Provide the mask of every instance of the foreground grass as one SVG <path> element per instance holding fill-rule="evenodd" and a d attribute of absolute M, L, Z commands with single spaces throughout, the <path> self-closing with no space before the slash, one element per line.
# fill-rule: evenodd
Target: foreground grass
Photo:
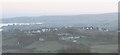
<path fill-rule="evenodd" d="M 118 45 L 116 44 L 112 44 L 110 45 L 97 45 L 91 46 L 91 51 L 94 53 L 115 53 L 116 52 L 117 54 L 118 49 Z"/>
<path fill-rule="evenodd" d="M 25 48 L 32 49 L 30 48 L 35 48 L 35 51 L 41 51 L 45 52 L 43 51 L 47 52 L 45 51 L 50 51 L 54 52 L 58 50 L 64 48 L 66 48 L 71 47 L 65 44 L 62 44 L 58 42 L 54 41 L 50 41 L 42 42 L 38 41 L 30 45 L 25 47 Z"/>

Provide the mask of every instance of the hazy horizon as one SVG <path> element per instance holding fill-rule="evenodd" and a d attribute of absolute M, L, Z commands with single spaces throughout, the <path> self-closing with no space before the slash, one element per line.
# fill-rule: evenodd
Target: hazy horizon
<path fill-rule="evenodd" d="M 47 0 L 42 1 L 44 0 L 9 0 L 11 1 L 7 0 L 5 0 L 1 2 L 0 10 L 1 8 L 2 10 L 1 9 L 2 14 L 1 14 L 2 16 L 0 17 L 5 18 L 19 17 L 24 16 L 42 16 L 57 15 L 72 15 L 87 14 L 97 14 L 106 13 L 110 13 L 117 12 L 118 10 L 118 0 L 115 1 L 111 0 L 90 0 L 92 1 L 84 0 L 85 1 L 81 0 L 49 0 L 51 1 Z"/>
<path fill-rule="evenodd" d="M 18 15 L 19 16 L 7 17 L 2 17 L 2 19 L 4 19 L 14 18 L 21 17 L 35 17 L 48 16 L 68 16 L 72 15 L 70 16 L 79 15 L 90 15 L 103 14 L 110 14 L 119 13 L 117 12 L 111 12 L 107 13 L 85 13 L 79 14 L 81 13 L 77 14 L 55 14 L 43 15 L 38 14 L 36 15 L 31 16 L 33 15 L 27 15 L 23 16 L 25 15 L 22 16 Z"/>

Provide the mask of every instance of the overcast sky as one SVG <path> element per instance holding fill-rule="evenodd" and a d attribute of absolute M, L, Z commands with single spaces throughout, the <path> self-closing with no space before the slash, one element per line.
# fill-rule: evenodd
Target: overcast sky
<path fill-rule="evenodd" d="M 117 12 L 118 10 L 118 1 L 120 0 L 2 0 L 2 2 L 0 4 L 3 6 L 0 6 L 0 9 L 3 9 L 1 10 L 2 12 L 2 17 L 5 18 L 17 17 L 24 16 L 36 16 L 51 15 L 71 15 L 86 14 L 91 14 L 102 13 L 106 13 Z"/>

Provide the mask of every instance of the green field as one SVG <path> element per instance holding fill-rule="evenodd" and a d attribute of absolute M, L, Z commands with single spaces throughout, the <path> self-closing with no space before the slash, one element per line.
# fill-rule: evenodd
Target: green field
<path fill-rule="evenodd" d="M 112 44 L 114 45 L 101 45 L 91 46 L 91 51 L 94 53 L 112 53 L 116 52 L 117 54 L 118 49 L 118 45 L 116 44 L 117 45 Z"/>
<path fill-rule="evenodd" d="M 64 48 L 66 48 L 71 47 L 65 44 L 62 44 L 58 42 L 54 41 L 45 41 L 47 42 L 36 41 L 36 42 L 30 45 L 25 47 L 25 48 L 32 49 L 30 48 L 35 48 L 35 51 L 53 51 L 54 52 L 58 50 Z"/>
<path fill-rule="evenodd" d="M 82 44 L 87 45 L 91 47 L 91 52 L 94 53 L 113 53 L 118 51 L 118 44 L 112 44 L 109 42 L 100 42 L 96 41 L 96 42 L 85 40 L 87 39 L 78 39 L 80 40 L 76 43 L 78 44 Z"/>

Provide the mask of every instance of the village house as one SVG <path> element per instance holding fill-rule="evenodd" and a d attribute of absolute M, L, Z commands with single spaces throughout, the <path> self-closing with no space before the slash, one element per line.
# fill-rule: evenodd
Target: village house
<path fill-rule="evenodd" d="M 105 31 L 106 32 L 110 30 L 103 28 L 102 28 L 96 28 L 100 31 Z"/>
<path fill-rule="evenodd" d="M 39 41 L 45 41 L 45 39 L 41 38 L 39 38 Z"/>
<path fill-rule="evenodd" d="M 63 37 L 59 37 L 59 40 L 64 40 L 68 41 L 77 42 L 77 39 L 84 38 L 86 36 L 65 36 Z"/>
<path fill-rule="evenodd" d="M 52 29 L 55 31 L 56 31 L 59 29 L 57 28 Z"/>
<path fill-rule="evenodd" d="M 72 42 L 77 42 L 77 40 L 73 40 Z"/>
<path fill-rule="evenodd" d="M 46 32 L 50 31 L 50 29 L 42 29 L 42 32 Z"/>
<path fill-rule="evenodd" d="M 90 26 L 92 27 L 81 27 L 80 30 L 82 29 L 83 30 L 93 30 L 104 31 L 106 32 L 109 31 L 109 30 L 105 28 L 94 27 Z"/>
<path fill-rule="evenodd" d="M 42 31 L 38 30 L 35 32 L 39 33 Z"/>
<path fill-rule="evenodd" d="M 66 40 L 67 41 L 71 39 L 67 37 L 66 37 L 60 37 L 59 40 Z"/>
<path fill-rule="evenodd" d="M 77 42 L 77 39 L 79 38 L 71 37 L 60 37 L 59 40 L 71 41 L 72 42 Z"/>
<path fill-rule="evenodd" d="M 17 42 L 18 46 L 20 43 L 21 42 Z"/>

